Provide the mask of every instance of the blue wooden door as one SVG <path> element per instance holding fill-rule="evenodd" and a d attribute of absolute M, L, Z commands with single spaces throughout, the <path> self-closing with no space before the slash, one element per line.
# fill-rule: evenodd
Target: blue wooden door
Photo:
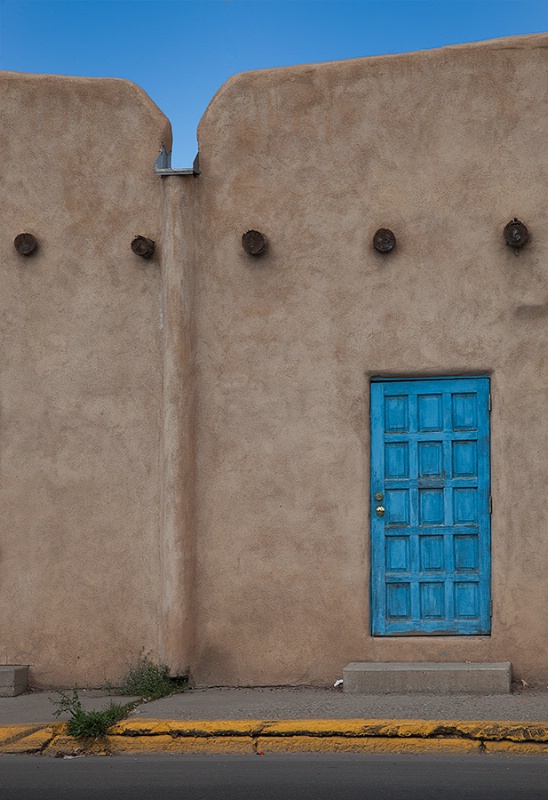
<path fill-rule="evenodd" d="M 485 377 L 468 377 L 419 380 L 379 380 L 371 383 L 371 566 L 372 634 L 377 635 L 425 635 L 488 634 L 490 630 L 490 548 L 489 379 Z"/>

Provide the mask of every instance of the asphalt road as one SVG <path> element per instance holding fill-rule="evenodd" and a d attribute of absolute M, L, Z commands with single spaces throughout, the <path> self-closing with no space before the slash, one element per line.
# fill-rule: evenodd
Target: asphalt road
<path fill-rule="evenodd" d="M 392 800 L 397 797 L 409 800 L 544 800 L 548 797 L 548 756 L 413 756 L 332 754 L 324 755 L 281 754 L 261 756 L 162 756 L 56 759 L 44 757 L 0 756 L 0 797 L 4 800 L 104 800 L 249 800 Z"/>

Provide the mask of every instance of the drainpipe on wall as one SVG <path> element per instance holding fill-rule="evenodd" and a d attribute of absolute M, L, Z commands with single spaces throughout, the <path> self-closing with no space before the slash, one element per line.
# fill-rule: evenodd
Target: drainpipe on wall
<path fill-rule="evenodd" d="M 171 153 L 167 152 L 164 145 L 162 143 L 162 147 L 154 163 L 154 173 L 160 175 L 193 175 L 197 178 L 200 174 L 199 161 L 199 152 L 196 156 L 192 168 L 178 168 L 176 169 L 171 167 Z"/>

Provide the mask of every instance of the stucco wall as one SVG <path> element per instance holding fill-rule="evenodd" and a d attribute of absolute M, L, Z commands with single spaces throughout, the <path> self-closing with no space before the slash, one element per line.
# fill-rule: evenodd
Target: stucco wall
<path fill-rule="evenodd" d="M 548 280 L 547 36 L 534 36 L 418 53 L 235 75 L 215 96 L 199 127 L 201 167 L 197 237 L 202 243 L 197 289 L 198 439 L 197 506 L 197 648 L 192 670 L 198 682 L 266 684 L 332 681 L 350 660 L 512 660 L 517 674 L 548 678 L 546 623 L 548 546 L 546 505 L 548 430 L 546 425 Z M 492 383 L 492 580 L 493 614 L 491 637 L 373 638 L 369 635 L 369 382 L 371 375 L 426 376 L 488 373 Z M 533 239 L 518 257 L 503 243 L 502 228 L 515 215 L 528 224 Z M 271 245 L 259 260 L 245 254 L 240 237 L 248 228 L 265 232 Z M 391 255 L 379 255 L 370 244 L 379 227 L 394 229 L 399 244 Z"/>
<path fill-rule="evenodd" d="M 119 678 L 143 651 L 157 657 L 161 624 L 160 483 L 160 445 L 162 430 L 162 357 L 160 251 L 150 260 L 139 259 L 129 247 L 137 233 L 158 240 L 161 233 L 162 184 L 151 169 L 163 140 L 169 148 L 171 134 L 168 121 L 141 90 L 128 82 L 1 73 L 0 80 L 1 245 L 0 340 L 0 658 L 3 663 L 30 663 L 32 681 L 43 684 L 99 684 Z M 14 250 L 14 236 L 29 231 L 39 239 L 40 250 L 27 259 Z"/>
<path fill-rule="evenodd" d="M 511 660 L 517 676 L 548 680 L 546 629 L 548 542 L 544 495 L 548 481 L 547 370 L 548 269 L 547 36 L 531 36 L 427 52 L 236 75 L 217 93 L 199 126 L 201 175 L 156 176 L 151 168 L 162 143 L 170 150 L 169 122 L 139 88 L 122 81 L 0 74 L 1 237 L 0 356 L 0 661 L 31 664 L 35 684 L 96 684 L 119 678 L 141 653 L 190 673 L 198 684 L 279 684 L 332 682 L 350 660 Z M 491 377 L 492 581 L 493 615 L 491 636 L 371 638 L 369 603 L 369 389 L 371 376 L 475 375 Z M 527 223 L 532 240 L 517 256 L 503 243 L 502 227 L 515 216 Z M 249 228 L 265 232 L 270 247 L 259 259 L 245 254 L 240 238 Z M 399 242 L 391 254 L 379 255 L 370 242 L 379 227 L 391 227 Z M 37 236 L 41 249 L 30 259 L 16 253 L 12 239 L 25 230 Z M 139 259 L 129 248 L 137 233 L 157 241 L 153 259 Z"/>

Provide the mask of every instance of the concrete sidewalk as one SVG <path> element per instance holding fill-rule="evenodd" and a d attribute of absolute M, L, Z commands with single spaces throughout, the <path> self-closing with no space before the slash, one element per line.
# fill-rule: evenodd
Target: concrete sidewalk
<path fill-rule="evenodd" d="M 126 720 L 111 728 L 107 737 L 99 742 L 72 740 L 54 716 L 56 692 L 32 692 L 12 698 L 0 698 L 0 752 L 67 754 L 90 752 L 264 752 L 276 750 L 373 751 L 446 750 L 489 752 L 502 751 L 548 753 L 548 688 L 520 688 L 508 695 L 350 695 L 334 689 L 301 688 L 221 688 L 195 689 L 157 701 L 139 705 Z M 111 698 L 97 691 L 80 690 L 80 697 L 86 710 L 104 708 Z M 130 698 L 113 697 L 123 703 Z"/>

